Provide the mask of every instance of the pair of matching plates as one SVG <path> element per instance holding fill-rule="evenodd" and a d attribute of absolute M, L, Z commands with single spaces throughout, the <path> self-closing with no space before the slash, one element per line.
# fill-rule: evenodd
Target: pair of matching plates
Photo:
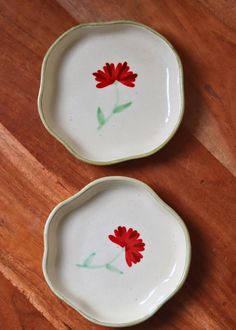
<path fill-rule="evenodd" d="M 38 104 L 40 116 L 46 128 L 57 139 L 76 157 L 86 162 L 98 165 L 106 165 L 147 156 L 159 150 L 171 139 L 180 124 L 183 114 L 183 79 L 181 63 L 174 49 L 166 39 L 149 27 L 131 21 L 116 21 L 105 23 L 83 24 L 71 29 L 58 38 L 48 51 L 43 62 Z M 181 287 L 187 275 L 190 261 L 190 244 L 188 232 L 183 222 L 177 214 L 159 198 L 149 186 L 137 180 L 125 177 L 106 177 L 94 181 L 72 197 L 58 205 L 51 213 L 45 226 L 45 249 L 43 261 L 43 270 L 46 281 L 54 293 L 88 319 L 100 325 L 119 327 L 137 324 L 150 317 Z"/>

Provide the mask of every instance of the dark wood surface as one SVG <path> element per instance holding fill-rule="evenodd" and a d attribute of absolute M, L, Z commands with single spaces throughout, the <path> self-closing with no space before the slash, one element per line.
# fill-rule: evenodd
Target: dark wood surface
<path fill-rule="evenodd" d="M 15 288 L 0 272 L 0 313 L 1 329 L 8 330 L 16 330 L 20 329 L 29 330 L 53 330 L 54 328 L 34 306 L 30 302 L 25 296 L 24 294 L 20 292 L 18 288 Z"/>
<path fill-rule="evenodd" d="M 97 329 L 102 328 L 91 323 L 56 298 L 51 292 L 44 281 L 41 268 L 43 249 L 43 227 L 50 210 L 58 203 L 71 195 L 95 178 L 110 175 L 125 175 L 140 179 L 148 184 L 172 207 L 182 216 L 190 232 L 193 253 L 190 273 L 184 286 L 179 293 L 149 320 L 133 329 L 187 329 L 236 329 L 235 312 L 236 222 L 236 62 L 236 4 L 234 0 L 222 1 L 169 0 L 163 1 L 86 0 L 32 1 L 2 0 L 0 4 L 0 97 L 0 273 L 0 329 Z M 147 24 L 167 37 L 177 50 L 183 63 L 185 80 L 186 105 L 183 123 L 175 136 L 165 148 L 151 157 L 108 167 L 97 167 L 82 163 L 67 152 L 44 128 L 38 116 L 36 100 L 38 92 L 41 64 L 44 54 L 52 42 L 65 30 L 81 22 L 114 20 L 115 19 L 131 19 Z"/>

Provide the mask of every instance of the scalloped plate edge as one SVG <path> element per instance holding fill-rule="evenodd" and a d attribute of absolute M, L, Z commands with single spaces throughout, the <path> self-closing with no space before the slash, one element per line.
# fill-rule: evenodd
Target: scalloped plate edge
<path fill-rule="evenodd" d="M 42 264 L 42 268 L 45 279 L 48 285 L 52 291 L 55 295 L 74 309 L 78 312 L 84 317 L 93 323 L 105 326 L 116 327 L 125 327 L 135 325 L 140 323 L 146 320 L 152 316 L 170 299 L 178 292 L 183 285 L 187 277 L 189 270 L 191 258 L 191 244 L 189 234 L 185 224 L 179 215 L 168 205 L 162 200 L 152 188 L 143 182 L 139 180 L 133 178 L 122 176 L 110 176 L 97 179 L 93 181 L 87 185 L 78 192 L 72 196 L 57 205 L 51 212 L 46 222 L 44 230 L 44 252 Z M 181 279 L 179 283 L 173 292 L 159 305 L 150 313 L 139 319 L 132 322 L 115 324 L 116 323 L 112 323 L 102 322 L 92 317 L 87 315 L 83 312 L 68 299 L 55 288 L 53 284 L 49 278 L 47 271 L 47 265 L 49 245 L 48 233 L 50 226 L 55 214 L 63 207 L 81 196 L 85 192 L 92 188 L 96 185 L 108 181 L 118 181 L 131 182 L 138 185 L 143 187 L 146 190 L 166 209 L 171 213 L 181 227 L 183 231 L 185 239 L 186 245 L 186 256 L 184 270 Z"/>

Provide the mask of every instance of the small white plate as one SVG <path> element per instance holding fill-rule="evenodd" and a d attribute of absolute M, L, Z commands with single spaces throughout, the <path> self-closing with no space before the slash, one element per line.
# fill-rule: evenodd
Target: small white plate
<path fill-rule="evenodd" d="M 58 38 L 48 51 L 42 65 L 41 83 L 38 100 L 38 105 L 40 116 L 45 126 L 53 136 L 57 138 L 74 156 L 86 162 L 101 165 L 116 163 L 130 159 L 143 157 L 154 153 L 166 144 L 174 134 L 180 124 L 183 114 L 183 87 L 182 66 L 176 51 L 165 38 L 155 31 L 148 27 L 138 23 L 127 21 L 114 21 L 116 22 L 83 24 L 71 29 Z"/>
<path fill-rule="evenodd" d="M 94 181 L 69 199 L 57 205 L 50 215 L 45 226 L 45 249 L 43 261 L 43 270 L 45 278 L 49 286 L 56 295 L 79 312 L 85 317 L 95 323 L 107 326 L 120 327 L 133 325 L 142 322 L 152 315 L 169 299 L 179 290 L 186 278 L 189 267 L 191 250 L 188 232 L 181 218 L 168 206 L 163 202 L 149 186 L 137 180 L 125 177 L 106 177 Z"/>

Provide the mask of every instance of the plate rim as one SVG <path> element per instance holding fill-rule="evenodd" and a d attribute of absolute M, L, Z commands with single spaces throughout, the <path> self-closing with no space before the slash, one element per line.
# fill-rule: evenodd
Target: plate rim
<path fill-rule="evenodd" d="M 44 229 L 44 251 L 42 263 L 42 269 L 44 277 L 49 287 L 54 294 L 64 302 L 78 312 L 84 317 L 88 320 L 96 324 L 105 326 L 110 327 L 123 327 L 132 326 L 143 322 L 151 317 L 169 300 L 180 290 L 184 283 L 188 275 L 191 261 L 191 243 L 189 233 L 187 228 L 184 222 L 180 216 L 167 204 L 166 204 L 150 186 L 142 181 L 138 180 L 134 178 L 123 176 L 105 176 L 107 177 L 102 177 L 91 182 L 84 187 L 79 191 L 70 197 L 63 201 L 57 204 L 50 213 L 46 221 Z M 52 282 L 49 277 L 47 270 L 48 259 L 49 243 L 49 237 L 48 233 L 52 222 L 56 213 L 62 208 L 73 201 L 78 198 L 84 193 L 98 184 L 103 183 L 108 181 L 117 181 L 130 182 L 142 187 L 150 193 L 156 200 L 159 203 L 168 211 L 170 212 L 181 227 L 183 231 L 186 245 L 186 252 L 185 263 L 182 275 L 177 286 L 165 299 L 161 304 L 157 305 L 153 311 L 140 318 L 133 321 L 126 322 L 120 323 L 113 323 L 100 321 L 94 318 L 82 311 L 68 298 L 61 293 L 54 286 Z"/>
<path fill-rule="evenodd" d="M 106 165 L 110 165 L 136 159 L 147 157 L 155 153 L 164 147 L 172 138 L 175 134 L 180 125 L 183 118 L 184 112 L 185 103 L 184 96 L 184 84 L 183 69 L 181 61 L 179 56 L 176 50 L 170 42 L 161 34 L 152 28 L 142 23 L 130 20 L 114 20 L 112 21 L 97 22 L 85 23 L 79 24 L 67 30 L 58 37 L 52 44 L 47 51 L 43 59 L 42 64 L 41 71 L 40 84 L 38 96 L 37 101 L 38 112 L 41 120 L 44 126 L 51 135 L 58 141 L 76 158 L 86 163 L 102 166 Z M 87 158 L 73 148 L 73 147 L 57 134 L 55 130 L 50 127 L 47 122 L 44 112 L 42 102 L 45 86 L 45 77 L 48 58 L 49 58 L 53 49 L 69 34 L 75 30 L 78 30 L 82 28 L 91 27 L 113 25 L 126 25 L 130 25 L 137 26 L 147 30 L 163 40 L 171 49 L 173 52 L 177 61 L 180 80 L 180 97 L 181 101 L 180 108 L 180 113 L 176 124 L 171 132 L 167 138 L 158 146 L 148 152 L 135 155 L 118 158 L 113 160 L 103 161 L 98 161 Z"/>

